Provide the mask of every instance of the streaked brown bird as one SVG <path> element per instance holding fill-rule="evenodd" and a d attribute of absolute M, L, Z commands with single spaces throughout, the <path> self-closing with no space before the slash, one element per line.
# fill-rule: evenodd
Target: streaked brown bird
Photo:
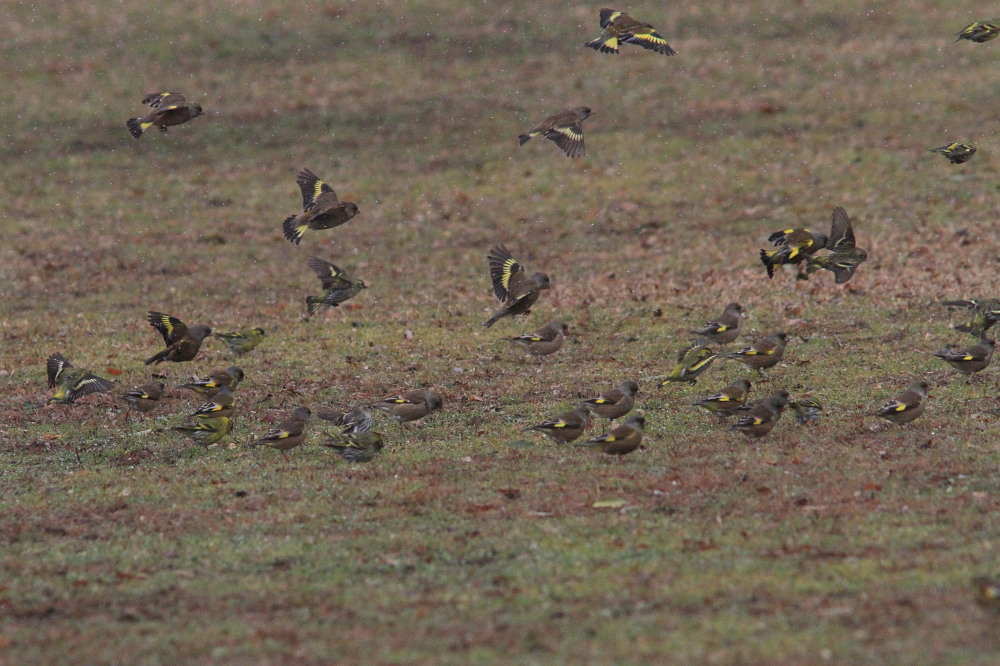
<path fill-rule="evenodd" d="M 504 245 L 500 244 L 491 249 L 487 256 L 491 281 L 495 296 L 504 305 L 483 325 L 488 329 L 503 317 L 529 314 L 531 308 L 539 297 L 541 290 L 549 289 L 550 281 L 546 274 L 538 272 L 527 275 L 524 268 L 511 254 Z"/>
<path fill-rule="evenodd" d="M 602 31 L 600 37 L 585 43 L 585 46 L 602 53 L 618 54 L 620 43 L 627 43 L 640 46 L 646 49 L 668 56 L 676 55 L 676 51 L 671 48 L 663 37 L 655 30 L 651 24 L 639 22 L 627 13 L 605 8 L 600 10 L 599 17 Z"/>
<path fill-rule="evenodd" d="M 736 421 L 732 427 L 750 437 L 757 438 L 767 435 L 774 427 L 779 420 L 789 400 L 790 396 L 788 392 L 780 389 L 767 398 L 757 403 L 743 416 Z"/>
<path fill-rule="evenodd" d="M 735 380 L 718 392 L 699 400 L 693 404 L 715 414 L 721 418 L 734 415 L 738 409 L 745 404 L 749 395 L 752 385 L 750 381 L 742 378 Z"/>
<path fill-rule="evenodd" d="M 728 304 L 718 318 L 707 322 L 704 326 L 691 332 L 691 333 L 700 337 L 706 343 L 724 345 L 735 341 L 741 333 L 744 319 L 742 306 L 738 303 L 734 302 Z"/>
<path fill-rule="evenodd" d="M 162 382 L 150 382 L 145 383 L 126 392 L 123 397 L 128 405 L 124 418 L 128 418 L 130 412 L 134 410 L 144 415 L 153 410 L 162 396 L 165 387 Z"/>
<path fill-rule="evenodd" d="M 614 428 L 608 433 L 586 441 L 573 443 L 572 446 L 580 446 L 595 448 L 608 455 L 622 456 L 637 450 L 641 444 L 644 431 L 645 419 L 641 414 L 632 415 L 625 423 Z"/>
<path fill-rule="evenodd" d="M 638 384 L 632 380 L 626 380 L 613 389 L 604 393 L 597 397 L 584 400 L 581 404 L 597 415 L 608 420 L 613 420 L 623 416 L 634 408 L 635 398 L 639 391 Z"/>
<path fill-rule="evenodd" d="M 320 444 L 335 451 L 343 459 L 349 462 L 363 463 L 371 461 L 384 447 L 383 435 L 377 432 L 366 431 L 351 433 L 327 433 L 327 439 Z"/>
<path fill-rule="evenodd" d="M 548 355 L 557 351 L 563 346 L 565 339 L 566 326 L 561 320 L 555 320 L 531 333 L 505 338 L 522 347 L 528 355 L 538 357 Z"/>
<path fill-rule="evenodd" d="M 755 369 L 762 375 L 764 370 L 776 365 L 782 360 L 788 339 L 787 334 L 779 331 L 756 341 L 751 345 L 736 352 L 726 354 L 722 357 L 737 360 L 749 367 Z"/>
<path fill-rule="evenodd" d="M 372 406 L 388 413 L 400 424 L 420 419 L 437 410 L 442 409 L 443 401 L 440 395 L 434 390 L 427 389 L 409 391 L 400 395 L 387 397 Z"/>
<path fill-rule="evenodd" d="M 88 370 L 74 367 L 64 356 L 57 352 L 48 357 L 46 364 L 48 383 L 48 388 L 58 388 L 46 403 L 72 404 L 79 398 L 88 394 L 108 392 L 114 386 L 113 382 L 93 374 Z"/>
<path fill-rule="evenodd" d="M 290 460 L 286 452 L 302 444 L 306 437 L 306 428 L 311 415 L 311 410 L 306 407 L 296 407 L 288 418 L 283 421 L 275 428 L 268 432 L 260 439 L 249 444 L 250 447 L 265 446 L 278 450 L 286 460 Z"/>
<path fill-rule="evenodd" d="M 221 388 L 226 387 L 235 390 L 244 377 L 244 373 L 240 367 L 232 366 L 222 370 L 214 371 L 209 375 L 181 385 L 179 387 L 189 389 L 207 398 L 212 398 L 218 393 Z"/>
<path fill-rule="evenodd" d="M 141 117 L 128 119 L 126 123 L 128 129 L 133 138 L 139 139 L 145 131 L 154 126 L 158 127 L 161 132 L 168 132 L 167 127 L 182 124 L 204 113 L 200 105 L 187 102 L 185 96 L 179 92 L 162 92 L 149 94 L 143 98 L 142 103 L 150 106 L 153 110 L 148 114 Z"/>
<path fill-rule="evenodd" d="M 793 410 L 794 418 L 799 425 L 812 425 L 819 422 L 820 415 L 823 410 L 823 405 L 816 398 L 809 396 L 804 396 L 789 402 L 788 406 Z"/>
<path fill-rule="evenodd" d="M 535 136 L 541 135 L 545 138 L 552 141 L 570 158 L 577 158 L 585 156 L 585 148 L 582 122 L 594 114 L 589 107 L 583 106 L 562 110 L 548 117 L 528 132 L 518 136 L 520 146 Z"/>
<path fill-rule="evenodd" d="M 328 421 L 341 428 L 341 433 L 357 433 L 371 431 L 372 415 L 362 404 L 349 407 L 338 406 L 320 409 L 316 411 L 317 418 Z"/>
<path fill-rule="evenodd" d="M 590 411 L 585 407 L 580 405 L 553 418 L 523 429 L 522 432 L 529 431 L 536 431 L 546 434 L 555 444 L 565 444 L 578 439 L 590 424 Z"/>
<path fill-rule="evenodd" d="M 326 183 L 321 180 L 309 168 L 303 168 L 296 178 L 301 191 L 303 202 L 303 213 L 287 217 L 283 222 L 283 234 L 293 244 L 299 244 L 307 230 L 321 230 L 330 229 L 345 224 L 360 212 L 356 204 L 339 200 L 334 190 Z"/>
<path fill-rule="evenodd" d="M 674 382 L 685 382 L 694 384 L 701 373 L 707 370 L 718 355 L 711 347 L 692 345 L 679 350 L 676 363 L 665 379 L 660 383 L 660 387 L 664 387 Z"/>
<path fill-rule="evenodd" d="M 827 249 L 831 251 L 825 255 L 810 255 L 806 257 L 806 274 L 810 274 L 822 268 L 834 272 L 836 284 L 843 284 L 850 280 L 858 266 L 868 259 L 867 251 L 856 247 L 855 236 L 851 222 L 844 208 L 837 207 L 833 210 L 831 231 L 827 244 Z"/>
<path fill-rule="evenodd" d="M 199 324 L 189 327 L 181 320 L 170 315 L 154 311 L 148 311 L 147 318 L 149 324 L 160 333 L 167 347 L 145 361 L 145 365 L 158 364 L 165 361 L 178 362 L 185 362 L 193 360 L 197 355 L 205 337 L 211 335 L 211 329 L 208 325 Z"/>
<path fill-rule="evenodd" d="M 913 384 L 893 400 L 873 414 L 880 416 L 896 424 L 901 425 L 908 423 L 916 419 L 926 410 L 929 386 L 927 382 L 921 381 Z"/>
<path fill-rule="evenodd" d="M 321 296 L 306 296 L 307 312 L 307 318 L 316 314 L 320 307 L 325 306 L 336 307 L 355 296 L 368 287 L 363 280 L 351 277 L 346 271 L 331 263 L 313 256 L 307 259 L 307 263 L 321 281 L 325 294 Z"/>
<path fill-rule="evenodd" d="M 213 398 L 200 406 L 197 410 L 188 417 L 201 419 L 224 417 L 232 417 L 234 411 L 235 399 L 234 393 L 229 386 L 222 386 Z"/>
<path fill-rule="evenodd" d="M 933 355 L 947 362 L 962 374 L 968 376 L 970 384 L 974 374 L 986 369 L 991 363 L 996 344 L 995 340 L 983 338 L 980 342 L 970 347 L 959 349 L 954 348 L 948 345 Z"/>

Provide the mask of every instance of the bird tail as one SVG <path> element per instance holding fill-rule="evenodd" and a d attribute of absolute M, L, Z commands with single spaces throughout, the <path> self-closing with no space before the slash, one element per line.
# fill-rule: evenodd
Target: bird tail
<path fill-rule="evenodd" d="M 519 142 L 519 146 L 522 145 L 532 138 L 535 135 L 532 133 L 526 133 L 518 136 Z"/>
<path fill-rule="evenodd" d="M 591 48 L 602 53 L 616 54 L 619 52 L 618 39 L 615 37 L 610 37 L 605 40 L 600 38 L 585 43 L 585 47 Z"/>
<path fill-rule="evenodd" d="M 298 245 L 305 232 L 308 228 L 308 225 L 296 225 L 295 222 L 298 216 L 296 215 L 292 215 L 283 221 L 283 232 L 286 239 L 292 243 Z"/>
<path fill-rule="evenodd" d="M 130 133 L 135 139 L 139 139 L 142 135 L 144 131 L 154 124 L 150 122 L 142 122 L 140 118 L 132 118 L 127 120 L 126 125 Z"/>
<path fill-rule="evenodd" d="M 311 317 L 314 316 L 321 306 L 325 304 L 325 297 L 306 296 L 307 312 L 307 317 Z"/>
<path fill-rule="evenodd" d="M 765 265 L 767 272 L 769 278 L 773 278 L 774 272 L 774 262 L 771 260 L 776 252 L 769 252 L 762 249 L 760 251 L 760 258 L 763 264 Z"/>
<path fill-rule="evenodd" d="M 158 353 L 151 357 L 145 360 L 144 365 L 153 365 L 158 364 L 164 361 L 169 350 L 169 348 L 167 348 Z"/>
<path fill-rule="evenodd" d="M 502 313 L 492 316 L 488 321 L 483 324 L 486 329 L 491 327 L 505 315 Z"/>

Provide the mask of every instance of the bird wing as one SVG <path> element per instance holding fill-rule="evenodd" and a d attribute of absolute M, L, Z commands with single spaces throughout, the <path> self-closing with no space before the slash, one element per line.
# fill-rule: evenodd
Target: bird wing
<path fill-rule="evenodd" d="M 307 168 L 303 168 L 299 173 L 296 179 L 301 191 L 303 200 L 303 211 L 309 211 L 314 205 L 315 200 L 324 194 L 332 195 L 333 200 L 337 201 L 337 196 L 334 190 L 327 184 L 318 178 L 312 171 Z"/>
<path fill-rule="evenodd" d="M 181 320 L 167 314 L 153 311 L 149 311 L 147 318 L 150 325 L 160 333 L 163 338 L 165 345 L 169 346 L 182 339 L 187 335 L 187 326 Z"/>
<path fill-rule="evenodd" d="M 552 141 L 570 157 L 579 157 L 583 156 L 585 151 L 583 130 L 579 122 L 567 127 L 557 127 L 544 131 L 544 137 Z"/>
<path fill-rule="evenodd" d="M 501 244 L 493 248 L 487 255 L 490 273 L 491 281 L 495 295 L 500 302 L 507 302 L 511 297 L 511 293 L 517 293 L 517 288 L 524 279 L 525 270 L 512 256 L 505 246 Z"/>
<path fill-rule="evenodd" d="M 46 366 L 48 381 L 48 388 L 54 388 L 57 384 L 62 374 L 66 368 L 72 367 L 71 363 L 59 353 L 54 353 L 47 359 Z"/>
<path fill-rule="evenodd" d="M 346 279 L 346 272 L 335 265 L 331 263 L 313 256 L 307 259 L 307 264 L 315 273 L 322 283 L 324 289 L 329 290 L 346 288 L 350 286 L 350 282 Z"/>
<path fill-rule="evenodd" d="M 113 382 L 89 373 L 87 373 L 78 380 L 68 391 L 68 397 L 72 403 L 76 398 L 96 392 L 105 392 L 109 390 L 113 387 Z"/>
<path fill-rule="evenodd" d="M 828 240 L 828 249 L 833 250 L 846 247 L 855 247 L 855 238 L 852 226 L 849 218 L 844 208 L 837 206 L 832 213 L 832 218 L 831 233 Z"/>
<path fill-rule="evenodd" d="M 612 22 L 623 14 L 623 12 L 606 8 L 600 10 L 599 16 L 600 26 L 603 29 L 607 28 Z"/>
<path fill-rule="evenodd" d="M 174 91 L 172 92 L 160 92 L 148 94 L 142 99 L 142 103 L 148 105 L 154 109 L 164 109 L 170 107 L 174 107 L 186 104 L 186 98 L 182 93 Z"/>

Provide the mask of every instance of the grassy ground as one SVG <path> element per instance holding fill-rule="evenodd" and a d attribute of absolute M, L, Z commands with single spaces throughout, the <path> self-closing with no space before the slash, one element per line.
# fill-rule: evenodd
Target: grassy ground
<path fill-rule="evenodd" d="M 963 317 L 933 304 L 940 298 L 996 296 L 998 188 L 995 65 L 1000 43 L 952 44 L 953 35 L 983 8 L 897 0 L 861 9 L 851 1 L 621 6 L 657 26 L 680 55 L 671 59 L 630 47 L 614 58 L 581 47 L 597 34 L 597 6 L 566 3 L 351 2 L 138 3 L 102 5 L 14 3 L 0 22 L 4 116 L 0 317 L 0 512 L 0 662 L 159 662 L 714 663 L 992 663 L 999 646 L 994 625 L 971 602 L 969 578 L 998 571 L 998 382 L 990 369 L 971 386 L 927 352 L 968 340 L 949 329 Z M 754 390 L 818 391 L 828 407 L 819 426 L 805 430 L 786 417 L 764 441 L 749 442 L 688 405 L 744 372 L 736 363 L 718 364 L 694 387 L 655 388 L 687 334 L 734 299 L 750 312 L 748 339 L 782 328 L 793 336 L 785 360 Z M 204 451 L 165 431 L 200 402 L 175 384 L 231 362 L 212 338 L 196 362 L 164 368 L 170 390 L 150 420 L 123 420 L 121 392 L 149 378 L 142 361 L 160 347 L 143 316 L 154 308 L 222 331 L 259 325 L 269 332 L 264 346 L 245 359 L 234 444 Z M 439 388 L 446 409 L 407 429 L 379 420 L 389 447 L 368 466 L 339 463 L 313 439 L 284 462 L 276 452 L 243 447 L 296 406 L 362 401 L 422 385 Z M 542 442 L 514 446 L 521 429 L 629 377 L 641 382 L 647 448 L 619 461 Z M 835 205 L 845 205 L 870 259 L 843 288 L 827 273 L 805 283 L 783 273 L 768 281 L 755 255 L 769 232 L 792 225 L 825 226 Z M 484 253 L 497 241 L 554 280 L 529 319 L 480 327 L 493 309 Z M 299 248 L 282 240 L 279 222 L 299 206 L 295 172 L 310 166 L 363 212 L 343 228 L 308 235 Z M 44 358 L 55 351 L 120 383 L 115 396 L 89 396 L 73 406 L 45 406 Z M 182 89 L 208 113 L 186 125 L 134 141 L 123 128 L 144 92 Z M 586 124 L 588 158 L 573 162 L 540 139 L 517 148 L 516 136 L 556 109 L 584 104 L 597 112 Z M 345 306 L 304 322 L 302 297 L 320 290 L 304 259 L 314 253 L 364 278 L 371 288 Z M 529 363 L 500 338 L 536 328 L 556 315 L 569 322 L 573 336 L 560 355 Z M 928 414 L 903 430 L 866 415 L 918 377 L 933 385 Z M 964 138 L 979 144 L 975 160 L 956 168 L 927 149 Z"/>

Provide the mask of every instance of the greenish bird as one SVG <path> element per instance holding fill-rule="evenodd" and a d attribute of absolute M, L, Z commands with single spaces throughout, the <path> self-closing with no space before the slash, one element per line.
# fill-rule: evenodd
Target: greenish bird
<path fill-rule="evenodd" d="M 48 383 L 48 389 L 56 388 L 56 392 L 47 400 L 48 404 L 72 404 L 79 398 L 88 394 L 108 392 L 114 386 L 113 382 L 98 376 L 85 369 L 74 367 L 64 356 L 57 352 L 48 357 L 46 364 Z"/>

